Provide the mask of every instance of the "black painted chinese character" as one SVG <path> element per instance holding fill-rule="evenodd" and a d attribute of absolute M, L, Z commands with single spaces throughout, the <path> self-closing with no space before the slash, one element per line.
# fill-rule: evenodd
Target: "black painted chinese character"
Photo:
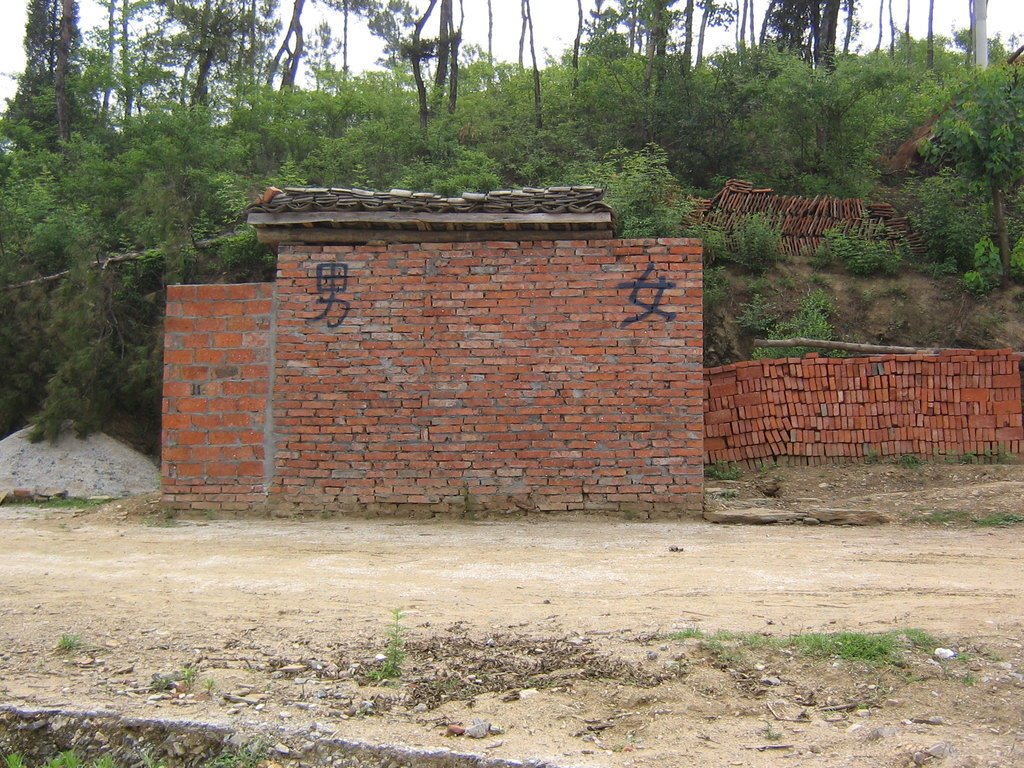
<path fill-rule="evenodd" d="M 329 316 L 335 306 L 339 306 L 342 311 L 337 319 L 328 319 L 327 328 L 337 328 L 343 323 L 350 309 L 350 303 L 338 295 L 347 290 L 348 274 L 348 264 L 341 262 L 317 263 L 316 274 L 316 288 L 319 295 L 317 302 L 324 304 L 323 312 L 308 321 L 312 322 L 322 320 Z"/>
<path fill-rule="evenodd" d="M 619 283 L 618 288 L 631 288 L 630 303 L 643 309 L 644 311 L 626 319 L 621 323 L 621 327 L 625 328 L 650 316 L 656 314 L 662 317 L 667 321 L 675 320 L 676 313 L 661 309 L 661 303 L 665 290 L 676 287 L 676 283 L 668 281 L 665 277 L 659 277 L 655 280 L 649 280 L 656 267 L 651 262 L 638 280 Z M 640 300 L 640 291 L 653 291 L 653 299 L 649 302 Z"/>

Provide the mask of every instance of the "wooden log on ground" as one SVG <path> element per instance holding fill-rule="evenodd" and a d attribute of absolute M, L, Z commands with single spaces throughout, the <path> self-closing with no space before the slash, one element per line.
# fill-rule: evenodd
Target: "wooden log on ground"
<path fill-rule="evenodd" d="M 786 339 L 754 339 L 754 346 L 768 348 L 786 348 L 803 347 L 864 353 L 865 354 L 940 354 L 947 351 L 955 351 L 950 348 L 934 347 L 919 347 L 880 345 L 834 341 L 798 337 Z"/>

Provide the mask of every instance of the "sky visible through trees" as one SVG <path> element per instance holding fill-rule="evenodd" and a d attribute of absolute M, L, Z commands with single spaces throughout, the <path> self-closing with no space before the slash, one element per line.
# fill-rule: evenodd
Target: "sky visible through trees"
<path fill-rule="evenodd" d="M 560 56 L 564 50 L 571 47 L 576 28 L 577 8 L 574 0 L 541 0 L 533 9 L 539 57 Z M 0 98 L 9 98 L 17 87 L 13 76 L 24 68 L 23 39 L 27 0 L 5 0 L 4 20 L 0 33 Z M 493 0 L 494 27 L 493 46 L 496 58 L 502 61 L 516 61 L 519 38 L 520 5 L 518 0 Z M 1011 36 L 1024 34 L 1024 11 L 1018 0 L 989 0 L 989 33 L 1009 40 Z M 355 72 L 375 68 L 383 50 L 382 43 L 361 22 L 351 25 L 350 64 Z M 969 0 L 935 0 L 934 23 L 935 34 L 951 38 L 954 30 L 969 26 Z M 486 49 L 488 21 L 485 0 L 469 0 L 466 5 L 465 40 Z M 862 48 L 869 49 L 874 46 L 878 32 L 876 0 L 860 1 L 861 25 L 856 37 Z M 909 0 L 911 36 L 920 38 L 926 35 L 929 0 Z M 81 29 L 86 30 L 101 26 L 105 20 L 105 12 L 96 0 L 80 0 Z M 336 27 L 341 25 L 340 15 L 310 1 L 307 26 L 310 32 L 322 19 Z M 711 28 L 708 34 L 708 52 L 735 45 L 734 29 Z M 897 0 L 894 9 L 898 30 L 903 30 L 908 9 L 905 0 Z M 754 6 L 755 28 L 759 29 L 769 0 L 756 0 Z M 594 0 L 584 0 L 584 9 L 587 14 L 594 8 Z M 424 0 L 417 0 L 416 7 L 426 6 Z M 887 5 L 884 26 L 888 25 Z M 282 19 L 282 29 L 288 20 Z"/>

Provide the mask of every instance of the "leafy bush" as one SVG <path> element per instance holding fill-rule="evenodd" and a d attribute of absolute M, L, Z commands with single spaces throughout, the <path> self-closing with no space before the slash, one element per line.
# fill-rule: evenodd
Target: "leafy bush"
<path fill-rule="evenodd" d="M 1010 264 L 1010 271 L 1012 279 L 1018 282 L 1024 282 L 1024 237 L 1021 237 L 1017 242 L 1011 253 Z"/>
<path fill-rule="evenodd" d="M 781 229 L 774 225 L 763 214 L 754 214 L 745 217 L 732 233 L 732 258 L 738 263 L 757 273 L 761 273 L 780 261 L 783 255 Z"/>
<path fill-rule="evenodd" d="M 725 278 L 724 272 L 724 268 L 719 267 L 704 268 L 703 277 L 703 301 L 705 312 L 721 304 L 725 299 L 728 292 L 728 284 Z"/>
<path fill-rule="evenodd" d="M 706 269 L 721 260 L 728 257 L 728 246 L 726 234 L 723 230 L 717 227 L 706 225 L 700 225 L 685 229 L 681 232 L 681 236 L 700 239 L 703 245 L 703 262 Z"/>
<path fill-rule="evenodd" d="M 737 318 L 738 325 L 745 331 L 758 336 L 770 334 L 777 324 L 779 319 L 776 309 L 762 293 L 754 293 L 750 301 L 742 305 L 740 313 Z"/>
<path fill-rule="evenodd" d="M 616 213 L 619 235 L 624 238 L 663 237 L 678 234 L 691 207 L 676 179 L 669 170 L 665 151 L 658 146 L 650 145 L 639 151 L 615 150 L 607 155 L 597 170 L 598 181 L 606 187 L 608 203 Z"/>
<path fill-rule="evenodd" d="M 926 258 L 933 263 L 955 265 L 958 272 L 969 270 L 973 265 L 972 256 L 975 243 L 984 236 L 987 228 L 984 200 L 964 180 L 948 169 L 944 169 L 937 175 L 920 181 L 914 189 L 920 201 L 920 209 L 910 217 L 915 230 L 922 234 L 927 245 Z"/>
<path fill-rule="evenodd" d="M 868 276 L 879 273 L 894 274 L 898 271 L 902 262 L 902 253 L 891 248 L 885 243 L 838 230 L 829 230 L 825 235 L 825 239 L 819 251 L 820 255 L 815 260 L 827 263 L 841 262 L 851 274 L 858 276 Z"/>
<path fill-rule="evenodd" d="M 831 319 L 835 312 L 835 306 L 831 296 L 823 290 L 814 290 L 802 300 L 796 313 L 788 320 L 778 322 L 766 337 L 773 339 L 781 339 L 799 337 L 823 340 L 833 340 L 834 330 Z M 780 350 L 765 348 L 755 348 L 752 355 L 755 360 L 783 356 L 801 356 L 814 350 L 802 346 L 790 349 Z M 834 351 L 826 353 L 826 356 L 841 357 L 843 352 Z"/>
<path fill-rule="evenodd" d="M 965 290 L 977 296 L 985 295 L 1001 283 L 1002 267 L 998 250 L 990 238 L 984 236 L 974 246 L 974 269 L 964 274 L 963 283 Z"/>

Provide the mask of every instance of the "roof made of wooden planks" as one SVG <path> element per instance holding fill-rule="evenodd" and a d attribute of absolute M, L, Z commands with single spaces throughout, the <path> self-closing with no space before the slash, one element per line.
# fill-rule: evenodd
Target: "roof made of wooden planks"
<path fill-rule="evenodd" d="M 401 242 L 455 242 L 484 240 L 590 239 L 613 237 L 614 221 L 612 210 L 603 200 L 604 190 L 590 186 L 566 186 L 540 189 L 499 190 L 483 193 L 465 193 L 458 197 L 445 197 L 431 193 L 394 189 L 387 192 L 342 188 L 269 188 L 261 199 L 248 208 L 248 222 L 256 227 L 261 240 L 273 244 L 284 242 L 330 243 Z"/>
<path fill-rule="evenodd" d="M 925 247 L 923 239 L 913 231 L 907 218 L 898 215 L 893 207 L 887 203 L 869 204 L 860 199 L 819 196 L 811 198 L 778 194 L 767 188 L 755 188 L 751 181 L 729 180 L 718 194 L 710 200 L 700 199 L 691 220 L 692 224 L 709 225 L 731 232 L 749 216 L 759 214 L 781 229 L 784 249 L 790 254 L 813 253 L 819 248 L 827 231 L 836 230 L 874 240 L 883 240 L 893 247 L 905 243 L 913 253 L 922 253 Z"/>

